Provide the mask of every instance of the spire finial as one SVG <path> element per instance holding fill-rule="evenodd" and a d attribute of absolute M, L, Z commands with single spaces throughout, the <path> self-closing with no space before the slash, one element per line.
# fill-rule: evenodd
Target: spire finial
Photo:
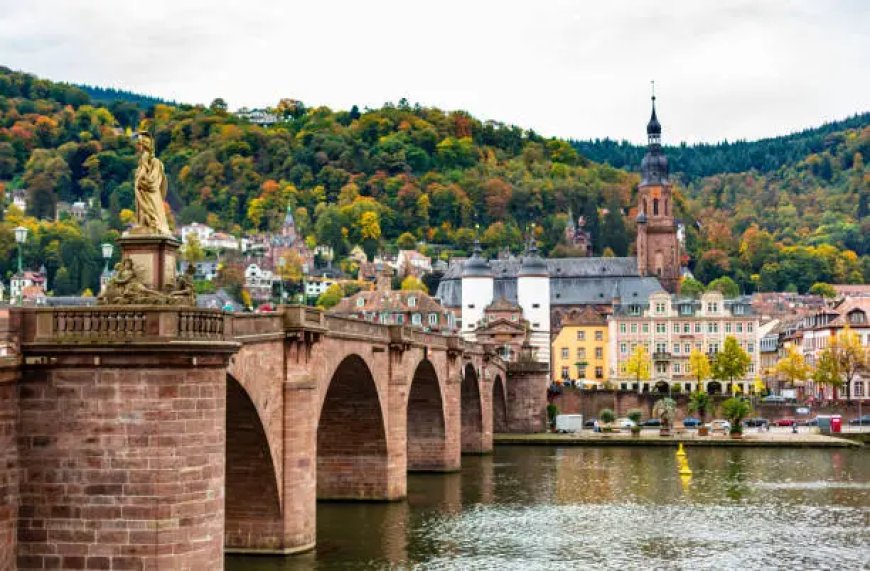
<path fill-rule="evenodd" d="M 654 104 L 656 98 L 655 95 L 655 80 L 651 80 L 651 93 L 653 104 Z"/>

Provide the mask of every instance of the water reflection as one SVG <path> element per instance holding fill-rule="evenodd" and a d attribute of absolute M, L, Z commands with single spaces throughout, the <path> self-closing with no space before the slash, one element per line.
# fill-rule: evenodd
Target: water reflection
<path fill-rule="evenodd" d="M 423 474 L 409 476 L 407 501 L 391 503 L 319 503 L 317 551 L 290 559 L 227 558 L 227 569 L 273 570 L 381 567 L 554 569 L 593 566 L 605 568 L 647 567 L 711 569 L 741 567 L 865 568 L 870 511 L 870 457 L 864 451 L 852 451 L 686 448 L 693 478 L 681 479 L 673 449 L 601 447 L 595 448 L 498 447 L 492 456 L 464 456 L 462 473 L 441 475 Z"/>

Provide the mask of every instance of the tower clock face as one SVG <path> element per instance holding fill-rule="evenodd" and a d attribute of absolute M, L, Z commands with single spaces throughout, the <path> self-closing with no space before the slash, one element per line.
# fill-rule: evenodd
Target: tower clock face
<path fill-rule="evenodd" d="M 655 199 L 657 199 L 661 198 L 661 189 L 660 187 L 656 187 L 652 189 L 651 193 L 651 197 Z"/>

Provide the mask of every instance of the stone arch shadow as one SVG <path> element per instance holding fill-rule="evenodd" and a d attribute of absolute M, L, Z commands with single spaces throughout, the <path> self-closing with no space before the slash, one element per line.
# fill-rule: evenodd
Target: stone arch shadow
<path fill-rule="evenodd" d="M 258 550 L 269 551 L 281 549 L 283 542 L 283 531 L 282 500 L 278 475 L 264 426 L 254 403 L 243 386 L 231 374 L 227 374 L 226 403 L 225 524 L 224 542 L 226 550 Z"/>
<path fill-rule="evenodd" d="M 462 453 L 476 454 L 486 452 L 486 447 L 484 443 L 483 395 L 480 386 L 480 379 L 476 369 L 472 363 L 467 363 L 463 369 L 460 393 L 461 437 L 461 449 Z"/>
<path fill-rule="evenodd" d="M 408 395 L 406 412 L 407 422 L 407 471 L 446 471 L 458 469 L 458 457 L 453 459 L 455 448 L 451 446 L 445 406 L 446 397 L 443 383 L 439 378 L 432 362 L 424 358 L 417 366 L 413 374 Z"/>
<path fill-rule="evenodd" d="M 382 399 L 370 367 L 363 358 L 354 353 L 345 357 L 336 368 L 325 387 L 319 412 L 316 432 L 317 498 L 330 500 L 361 499 L 386 499 L 389 495 L 389 459 L 385 417 Z"/>
<path fill-rule="evenodd" d="M 507 389 L 504 378 L 501 374 L 496 374 L 493 384 L 492 406 L 493 432 L 500 433 L 508 432 L 508 426 Z"/>

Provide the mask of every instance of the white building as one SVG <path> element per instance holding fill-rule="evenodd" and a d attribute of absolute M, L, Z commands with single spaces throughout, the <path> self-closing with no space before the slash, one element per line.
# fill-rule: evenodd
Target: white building
<path fill-rule="evenodd" d="M 39 292 L 35 288 L 41 291 L 45 288 L 45 276 L 43 273 L 26 270 L 24 272 L 14 274 L 10 281 L 10 300 L 19 300 L 23 293 L 31 292 L 31 295 L 38 296 Z"/>
<path fill-rule="evenodd" d="M 187 244 L 190 235 L 195 235 L 199 242 L 202 244 L 211 237 L 214 232 L 214 229 L 204 224 L 195 222 L 181 227 L 181 235 L 182 243 Z"/>
<path fill-rule="evenodd" d="M 240 250 L 240 240 L 237 238 L 229 234 L 220 232 L 214 232 L 205 240 L 201 242 L 204 248 L 212 250 Z"/>
<path fill-rule="evenodd" d="M 310 278 L 305 283 L 305 293 L 306 297 L 318 297 L 324 293 L 325 293 L 328 288 L 338 282 L 334 280 L 326 278 L 322 279 Z"/>
<path fill-rule="evenodd" d="M 268 300 L 272 295 L 272 287 L 278 278 L 274 275 L 272 271 L 264 269 L 256 264 L 249 264 L 245 271 L 245 283 L 253 299 L 260 300 Z"/>
<path fill-rule="evenodd" d="M 527 254 L 523 259 L 517 278 L 517 296 L 518 304 L 522 309 L 523 317 L 528 321 L 530 329 L 529 342 L 536 350 L 537 361 L 550 363 L 550 280 L 549 271 L 546 263 L 538 254 L 536 245 L 532 242 Z"/>
<path fill-rule="evenodd" d="M 462 269 L 461 286 L 462 303 L 461 310 L 460 325 L 463 337 L 474 342 L 476 336 L 474 332 L 483 318 L 485 308 L 493 302 L 493 291 L 494 283 L 492 270 L 488 262 L 482 256 L 479 242 L 475 242 L 473 255 L 465 261 Z"/>
<path fill-rule="evenodd" d="M 431 258 L 422 254 L 415 250 L 400 250 L 396 262 L 396 269 L 401 276 L 405 274 L 419 276 L 433 272 L 432 267 Z"/>

